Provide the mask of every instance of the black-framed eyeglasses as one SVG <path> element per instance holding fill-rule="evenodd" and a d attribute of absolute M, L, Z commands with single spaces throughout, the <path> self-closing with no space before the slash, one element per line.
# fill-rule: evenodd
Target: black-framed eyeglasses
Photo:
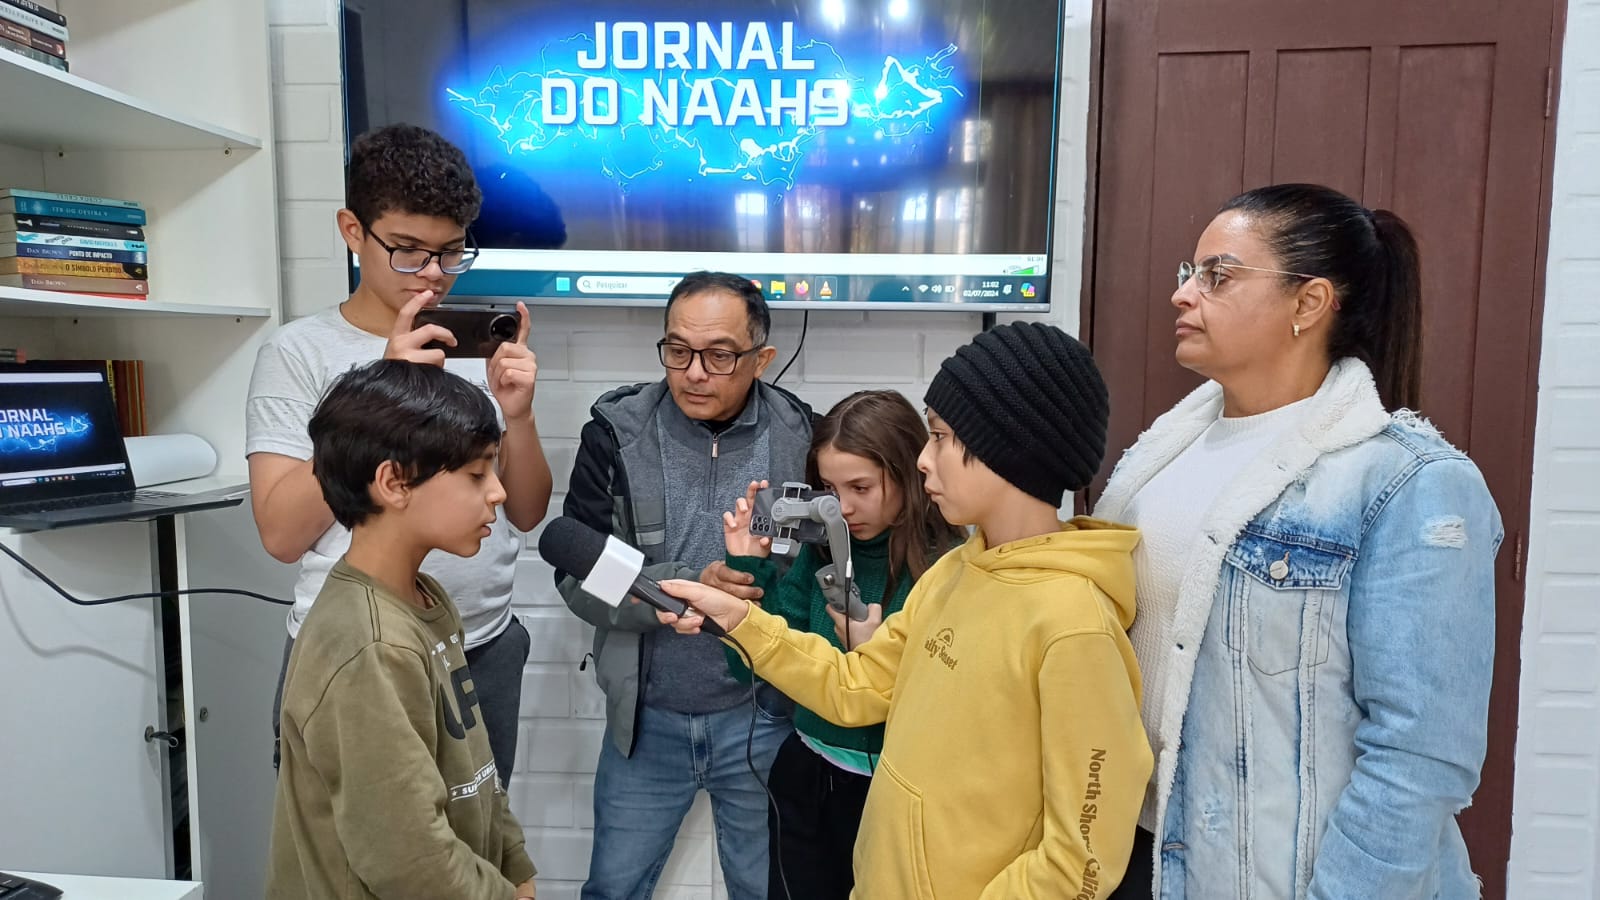
<path fill-rule="evenodd" d="M 455 275 L 464 273 L 471 268 L 479 252 L 475 240 L 468 231 L 467 237 L 470 247 L 440 251 L 432 251 L 420 248 L 394 247 L 387 244 L 370 229 L 364 226 L 365 233 L 388 253 L 391 268 L 398 273 L 413 274 L 425 270 L 436 258 L 439 262 L 441 270 L 444 274 Z"/>
<path fill-rule="evenodd" d="M 1218 274 L 1226 274 L 1226 270 L 1239 270 L 1263 272 L 1283 275 L 1306 279 L 1311 279 L 1319 276 L 1273 269 L 1249 266 L 1224 261 L 1220 256 L 1210 256 L 1203 259 L 1196 265 L 1186 261 L 1180 262 L 1177 273 L 1177 284 L 1180 289 L 1192 278 L 1196 279 L 1200 292 L 1208 294 L 1214 290 L 1218 282 Z"/>
<path fill-rule="evenodd" d="M 657 343 L 658 355 L 663 366 L 673 370 L 687 370 L 697 355 L 705 372 L 716 375 L 732 375 L 742 357 L 759 352 L 762 348 L 758 346 L 741 351 L 718 348 L 694 349 L 686 345 L 663 339 Z"/>

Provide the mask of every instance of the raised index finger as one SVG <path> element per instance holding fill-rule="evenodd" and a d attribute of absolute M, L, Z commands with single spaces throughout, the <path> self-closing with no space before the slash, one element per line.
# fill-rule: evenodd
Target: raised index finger
<path fill-rule="evenodd" d="M 436 296 L 432 290 L 425 290 L 419 292 L 398 311 L 392 336 L 398 336 L 406 334 L 414 330 L 415 326 L 414 322 L 416 314 L 422 309 L 430 305 Z"/>

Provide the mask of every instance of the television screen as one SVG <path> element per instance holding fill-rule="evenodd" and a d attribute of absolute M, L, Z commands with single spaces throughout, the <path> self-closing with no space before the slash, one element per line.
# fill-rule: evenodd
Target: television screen
<path fill-rule="evenodd" d="M 661 304 L 681 274 L 699 269 L 734 271 L 756 280 L 777 308 L 944 308 L 989 311 L 1048 308 L 1062 0 L 811 0 L 767 5 L 714 0 L 560 2 L 541 0 L 345 0 L 343 37 L 348 134 L 399 121 L 433 127 L 466 150 L 484 192 L 483 212 L 470 231 L 482 253 L 452 295 L 575 304 Z"/>

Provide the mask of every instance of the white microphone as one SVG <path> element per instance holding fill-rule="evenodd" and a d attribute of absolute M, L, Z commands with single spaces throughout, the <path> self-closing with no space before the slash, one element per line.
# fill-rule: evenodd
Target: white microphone
<path fill-rule="evenodd" d="M 540 536 L 538 548 L 541 557 L 556 567 L 578 577 L 583 590 L 611 607 L 619 607 L 630 594 L 659 610 L 682 616 L 690 609 L 684 602 L 666 593 L 656 581 L 643 574 L 644 556 L 640 550 L 612 536 L 606 536 L 574 519 L 563 516 L 551 521 Z M 723 637 L 726 631 L 710 617 L 704 617 L 701 631 Z"/>

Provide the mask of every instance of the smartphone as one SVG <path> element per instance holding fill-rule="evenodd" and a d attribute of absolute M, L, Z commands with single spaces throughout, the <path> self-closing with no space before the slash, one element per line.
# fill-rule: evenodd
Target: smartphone
<path fill-rule="evenodd" d="M 424 349 L 442 349 L 447 358 L 488 358 L 493 356 L 500 344 L 516 340 L 520 325 L 519 316 L 515 311 L 508 312 L 503 309 L 468 307 L 439 307 L 428 307 L 417 312 L 414 321 L 415 328 L 430 324 L 442 326 L 451 332 L 457 343 L 453 347 L 439 341 L 431 341 L 424 345 Z"/>

